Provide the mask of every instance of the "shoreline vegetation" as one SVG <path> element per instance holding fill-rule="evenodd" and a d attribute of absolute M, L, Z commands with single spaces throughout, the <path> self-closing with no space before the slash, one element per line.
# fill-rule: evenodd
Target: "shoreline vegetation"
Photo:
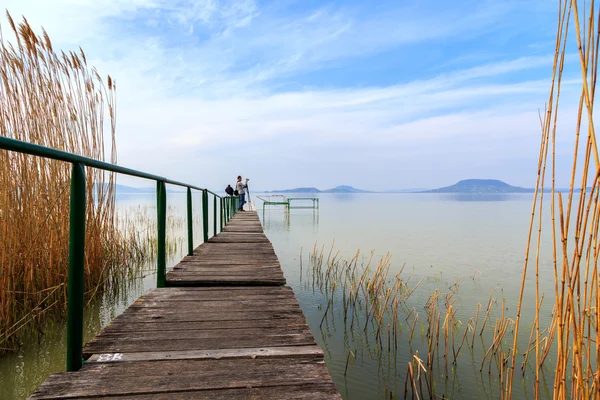
<path fill-rule="evenodd" d="M 5 110 L 0 121 L 0 135 L 61 150 L 112 163 L 117 161 L 115 136 L 116 118 L 116 85 L 110 76 L 104 81 L 95 68 L 88 64 L 84 51 L 56 52 L 46 31 L 37 36 L 25 18 L 16 24 L 7 11 L 8 31 L 5 26 L 0 42 L 0 109 Z M 23 329 L 31 327 L 43 334 L 43 323 L 48 316 L 63 316 L 67 297 L 70 164 L 14 152 L 0 151 L 0 351 L 14 349 Z M 125 277 L 128 269 L 146 258 L 148 238 L 120 229 L 115 200 L 115 174 L 90 168 L 86 168 L 87 198 L 85 272 L 86 301 Z M 5 41 L 6 35 L 14 35 L 14 42 Z"/>

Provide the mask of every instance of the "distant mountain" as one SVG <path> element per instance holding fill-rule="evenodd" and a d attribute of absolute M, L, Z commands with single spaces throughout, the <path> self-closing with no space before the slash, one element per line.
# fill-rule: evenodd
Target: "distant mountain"
<path fill-rule="evenodd" d="M 341 185 L 333 188 L 322 191 L 314 187 L 308 187 L 289 189 L 268 191 L 264 193 L 373 193 L 371 192 L 355 188 L 347 185 Z"/>
<path fill-rule="evenodd" d="M 129 194 L 152 194 L 156 193 L 156 189 L 152 187 L 133 187 L 119 184 L 115 184 L 116 194 L 122 195 Z M 167 193 L 181 193 L 186 190 L 183 188 L 177 187 L 167 188 Z M 108 187 L 108 184 L 105 184 L 105 187 Z"/>
<path fill-rule="evenodd" d="M 116 192 L 120 194 L 148 194 L 155 193 L 155 188 L 147 187 L 143 187 L 141 188 L 137 187 L 133 187 L 122 185 L 116 184 Z"/>
<path fill-rule="evenodd" d="M 341 186 L 337 186 L 334 188 L 322 191 L 324 193 L 372 193 L 372 192 L 354 188 L 354 187 L 346 185 L 339 185 Z"/>
<path fill-rule="evenodd" d="M 453 185 L 437 189 L 426 191 L 423 193 L 533 193 L 533 189 L 524 188 L 510 185 L 499 180 L 489 179 L 469 179 L 467 180 L 463 180 Z"/>

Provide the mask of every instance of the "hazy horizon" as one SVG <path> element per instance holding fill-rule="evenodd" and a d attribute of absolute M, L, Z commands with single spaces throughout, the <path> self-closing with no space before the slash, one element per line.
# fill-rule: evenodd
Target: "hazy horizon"
<path fill-rule="evenodd" d="M 323 191 L 334 189 L 339 187 L 346 186 L 361 190 L 367 190 L 361 187 L 345 183 L 341 183 L 328 187 L 320 187 L 312 185 L 303 186 L 271 188 L 259 187 L 255 188 L 251 183 L 249 186 L 252 192 L 273 192 L 289 190 L 314 188 Z M 395 192 L 423 191 L 439 189 L 452 186 L 461 181 L 468 180 L 498 180 L 494 178 L 465 178 L 451 184 L 437 187 L 424 187 L 402 188 L 389 188 L 370 190 L 369 191 L 376 193 Z M 116 183 L 119 185 L 136 189 L 154 189 L 154 186 L 148 186 L 126 185 L 120 183 Z M 209 190 L 218 191 L 215 193 L 219 194 L 219 189 L 209 187 Z M 513 185 L 509 182 L 499 181 L 515 187 L 520 187 L 517 185 Z M 564 189 L 569 186 L 560 187 L 556 185 L 556 188 Z M 170 190 L 177 190 L 177 186 L 173 186 Z M 533 185 L 532 187 L 521 187 L 527 189 L 534 189 Z M 227 184 L 226 182 L 223 191 Z"/>

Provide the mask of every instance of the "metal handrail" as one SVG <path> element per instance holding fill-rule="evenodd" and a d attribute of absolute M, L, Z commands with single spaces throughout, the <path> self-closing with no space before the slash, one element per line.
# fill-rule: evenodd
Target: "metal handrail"
<path fill-rule="evenodd" d="M 320 209 L 319 197 L 287 197 L 283 195 L 269 195 L 267 196 L 255 196 L 263 202 L 263 213 L 264 213 L 266 205 L 281 205 L 285 206 L 288 211 L 293 208 L 294 209 Z M 293 201 L 306 201 L 311 199 L 312 203 L 312 207 L 306 206 L 292 206 L 291 203 Z M 275 201 L 269 200 L 274 197 L 282 198 L 282 201 Z"/>
<path fill-rule="evenodd" d="M 67 371 L 77 371 L 82 367 L 84 292 L 84 282 L 86 191 L 85 166 L 89 167 L 156 181 L 157 185 L 157 234 L 158 238 L 157 261 L 157 287 L 161 288 L 166 286 L 166 212 L 167 208 L 166 183 L 187 188 L 188 255 L 193 255 L 192 202 L 192 189 L 202 191 L 203 237 L 204 242 L 208 242 L 208 193 L 214 195 L 214 217 L 213 234 L 217 235 L 217 198 L 219 198 L 220 210 L 220 231 L 238 210 L 239 198 L 231 196 L 222 197 L 207 189 L 173 180 L 160 176 L 136 170 L 51 148 L 6 137 L 0 136 L 0 149 L 72 163 L 70 198 L 69 253 L 68 275 L 67 336 L 67 350 L 66 367 Z"/>

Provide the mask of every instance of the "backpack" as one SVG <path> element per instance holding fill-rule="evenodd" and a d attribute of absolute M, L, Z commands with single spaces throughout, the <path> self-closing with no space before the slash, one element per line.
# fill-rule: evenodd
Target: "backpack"
<path fill-rule="evenodd" d="M 234 190 L 233 194 L 234 196 L 238 196 L 239 194 L 238 190 Z"/>

